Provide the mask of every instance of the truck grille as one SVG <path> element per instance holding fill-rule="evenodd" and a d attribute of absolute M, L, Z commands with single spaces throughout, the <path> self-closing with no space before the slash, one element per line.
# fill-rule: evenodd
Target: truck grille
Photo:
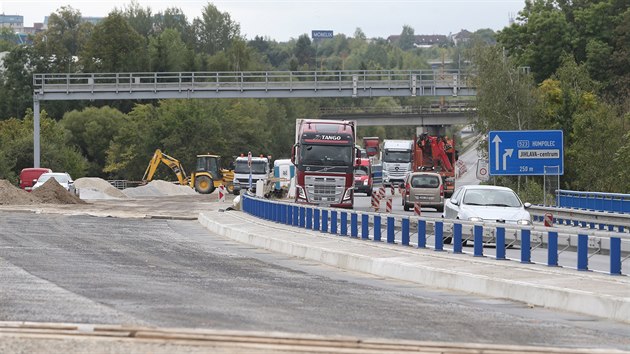
<path fill-rule="evenodd" d="M 306 176 L 305 181 L 307 197 L 310 202 L 326 204 L 337 204 L 341 202 L 345 188 L 345 177 L 336 177 L 314 176 Z"/>

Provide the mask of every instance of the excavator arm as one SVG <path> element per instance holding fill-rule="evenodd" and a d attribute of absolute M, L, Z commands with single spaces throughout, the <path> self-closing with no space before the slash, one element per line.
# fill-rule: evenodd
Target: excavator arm
<path fill-rule="evenodd" d="M 180 161 L 166 154 L 162 153 L 160 149 L 156 149 L 156 150 L 146 170 L 142 179 L 144 181 L 151 181 L 160 163 L 163 163 L 169 167 L 176 175 L 180 184 L 183 185 L 188 185 L 188 178 L 182 165 Z"/>

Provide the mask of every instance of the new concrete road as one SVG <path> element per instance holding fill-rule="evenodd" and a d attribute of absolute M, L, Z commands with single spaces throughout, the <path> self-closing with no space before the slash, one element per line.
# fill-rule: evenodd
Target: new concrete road
<path fill-rule="evenodd" d="M 160 204 L 159 219 L 142 218 L 131 200 L 116 210 L 120 217 L 96 217 L 92 216 L 0 211 L 0 320 L 153 325 L 157 326 L 266 331 L 418 340 L 596 348 L 630 349 L 630 325 L 592 317 L 534 307 L 522 303 L 427 288 L 416 284 L 386 279 L 329 267 L 315 262 L 273 253 L 212 234 L 195 220 L 170 220 L 165 217 L 169 212 L 185 219 L 184 210 L 217 209 L 218 203 L 203 203 L 194 208 L 184 197 Z M 91 214 L 98 215 L 91 204 Z M 109 200 L 105 208 L 112 208 Z"/>

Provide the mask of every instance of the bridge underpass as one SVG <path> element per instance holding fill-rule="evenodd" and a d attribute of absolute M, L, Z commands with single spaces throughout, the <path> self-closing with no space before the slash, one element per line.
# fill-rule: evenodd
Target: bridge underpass
<path fill-rule="evenodd" d="M 297 98 L 372 97 L 407 97 L 430 96 L 436 97 L 475 96 L 476 88 L 471 84 L 467 74 L 456 70 L 382 70 L 364 71 L 346 70 L 344 71 L 307 71 L 239 72 L 109 73 L 37 74 L 33 75 L 34 147 L 34 167 L 40 167 L 40 102 L 59 100 L 146 100 L 173 99 L 254 98 Z"/>

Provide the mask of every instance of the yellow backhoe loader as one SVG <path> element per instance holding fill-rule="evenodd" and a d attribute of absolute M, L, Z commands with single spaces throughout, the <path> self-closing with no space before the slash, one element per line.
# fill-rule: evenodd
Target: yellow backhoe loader
<path fill-rule="evenodd" d="M 216 188 L 223 184 L 230 193 L 233 191 L 233 185 L 234 171 L 221 168 L 221 156 L 207 154 L 201 155 L 197 155 L 197 165 L 195 170 L 191 175 L 189 179 L 180 161 L 164 153 L 158 148 L 154 154 L 146 170 L 142 179 L 145 183 L 151 181 L 160 163 L 164 163 L 176 174 L 178 181 L 181 185 L 187 185 L 195 189 L 198 193 L 205 194 L 210 194 Z"/>

